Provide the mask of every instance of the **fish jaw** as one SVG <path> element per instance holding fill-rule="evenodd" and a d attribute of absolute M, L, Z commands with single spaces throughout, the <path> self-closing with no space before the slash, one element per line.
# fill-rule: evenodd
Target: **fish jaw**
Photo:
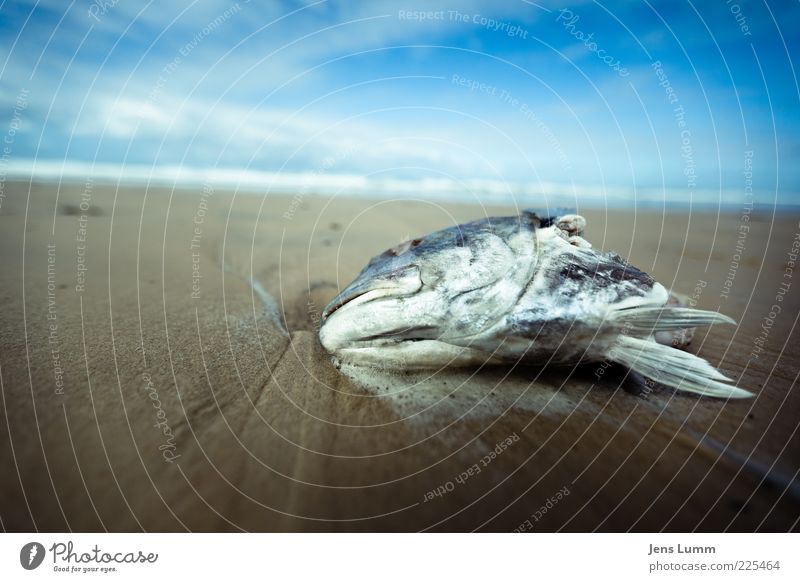
<path fill-rule="evenodd" d="M 407 326 L 402 325 L 404 312 L 410 307 L 405 298 L 415 296 L 414 310 L 418 323 L 420 317 L 424 318 L 426 313 L 436 313 L 431 294 L 419 294 L 423 286 L 419 268 L 415 265 L 407 265 L 397 268 L 378 269 L 375 265 L 370 265 L 349 285 L 331 301 L 323 311 L 319 336 L 322 344 L 329 352 L 336 352 L 345 347 L 359 341 L 369 345 L 378 345 L 391 342 L 397 336 L 408 332 Z M 394 328 L 388 330 L 385 322 L 399 322 Z"/>
<path fill-rule="evenodd" d="M 322 316 L 323 321 L 327 320 L 336 310 L 348 304 L 352 307 L 368 301 L 387 296 L 402 296 L 414 293 L 420 290 L 422 283 L 419 268 L 415 265 L 409 265 L 384 272 L 378 272 L 374 269 L 366 269 L 349 285 L 330 302 L 323 311 Z"/>
<path fill-rule="evenodd" d="M 500 364 L 508 361 L 496 354 L 479 349 L 461 346 L 438 340 L 426 340 L 389 342 L 379 345 L 356 347 L 345 347 L 335 350 L 336 357 L 343 363 L 387 370 L 422 370 L 435 368 L 479 366 L 483 364 Z"/>

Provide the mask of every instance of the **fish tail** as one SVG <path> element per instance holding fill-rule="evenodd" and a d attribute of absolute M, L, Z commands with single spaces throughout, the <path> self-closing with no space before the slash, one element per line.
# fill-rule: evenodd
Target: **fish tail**
<path fill-rule="evenodd" d="M 657 343 L 652 339 L 643 339 L 621 335 L 607 354 L 608 358 L 646 376 L 657 382 L 677 389 L 702 395 L 724 398 L 747 398 L 752 396 L 751 392 L 723 383 L 732 381 L 722 374 L 706 361 L 690 353 Z"/>
<path fill-rule="evenodd" d="M 612 311 L 609 315 L 609 320 L 624 329 L 626 333 L 634 332 L 641 333 L 650 333 L 663 330 L 673 330 L 722 323 L 736 324 L 734 320 L 729 317 L 714 311 L 708 311 L 677 307 L 646 307 L 640 306 Z"/>

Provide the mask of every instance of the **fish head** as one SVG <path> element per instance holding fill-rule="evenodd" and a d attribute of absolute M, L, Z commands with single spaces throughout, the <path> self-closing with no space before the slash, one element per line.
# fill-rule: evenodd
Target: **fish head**
<path fill-rule="evenodd" d="M 540 223 L 535 215 L 524 213 L 515 217 L 490 218 L 452 227 L 404 242 L 373 258 L 352 283 L 339 293 L 323 311 L 319 339 L 328 351 L 348 354 L 357 360 L 360 354 L 391 353 L 385 349 L 414 345 L 424 346 L 428 358 L 447 358 L 435 350 L 447 352 L 450 346 L 489 328 L 517 302 L 534 271 L 537 258 L 535 230 Z"/>

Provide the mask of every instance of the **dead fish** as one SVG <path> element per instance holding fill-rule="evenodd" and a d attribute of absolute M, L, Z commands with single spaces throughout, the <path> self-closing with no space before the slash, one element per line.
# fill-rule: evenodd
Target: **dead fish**
<path fill-rule="evenodd" d="M 582 236 L 587 221 L 579 215 L 563 213 L 555 215 L 525 210 L 517 216 L 484 219 L 445 229 L 405 242 L 373 258 L 352 283 L 330 302 L 323 312 L 319 335 L 322 345 L 343 362 L 356 365 L 404 368 L 427 368 L 522 362 L 535 365 L 617 362 L 661 384 L 702 395 L 742 399 L 751 393 L 725 383 L 731 381 L 705 360 L 667 344 L 674 333 L 679 336 L 695 326 L 736 322 L 721 313 L 671 306 L 668 289 L 615 254 L 596 251 Z"/>

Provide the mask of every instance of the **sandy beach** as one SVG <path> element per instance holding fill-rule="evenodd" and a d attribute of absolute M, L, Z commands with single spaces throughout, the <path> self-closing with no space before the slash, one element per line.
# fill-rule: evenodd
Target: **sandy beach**
<path fill-rule="evenodd" d="M 613 250 L 704 309 L 718 309 L 740 324 L 698 330 L 690 348 L 757 395 L 754 399 L 728 402 L 692 396 L 661 387 L 639 394 L 617 369 L 595 366 L 544 370 L 516 367 L 392 375 L 377 370 L 366 379 L 337 369 L 316 338 L 321 309 L 373 256 L 406 239 L 483 216 L 516 214 L 515 208 L 286 194 L 262 196 L 197 189 L 171 190 L 87 184 L 6 183 L 0 213 L 2 256 L 0 359 L 3 420 L 0 424 L 0 519 L 6 531 L 530 531 L 785 531 L 797 528 L 800 509 L 797 378 L 800 362 L 796 326 L 800 308 L 800 271 L 796 266 L 800 213 L 733 209 L 726 211 L 578 209 L 588 219 L 587 239 L 601 249 Z"/>

